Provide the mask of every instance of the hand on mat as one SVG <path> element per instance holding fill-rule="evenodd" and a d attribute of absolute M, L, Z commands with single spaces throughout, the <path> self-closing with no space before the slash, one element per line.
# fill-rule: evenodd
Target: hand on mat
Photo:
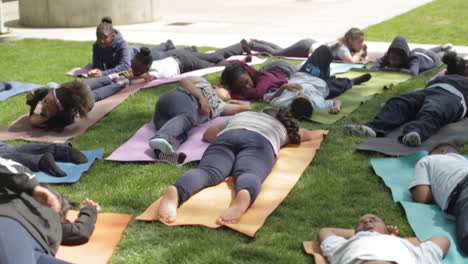
<path fill-rule="evenodd" d="M 88 72 L 88 76 L 91 77 L 102 77 L 103 75 L 102 71 L 98 69 L 93 69 L 89 71 Z"/>
<path fill-rule="evenodd" d="M 144 73 L 141 75 L 139 76 L 145 80 L 145 82 L 153 81 L 152 80 L 156 79 L 156 78 L 148 73 Z"/>
<path fill-rule="evenodd" d="M 398 227 L 393 225 L 387 225 L 387 228 L 390 234 L 392 235 L 399 236 L 400 234 Z"/>
<path fill-rule="evenodd" d="M 342 105 L 341 101 L 337 100 L 334 100 L 333 106 L 329 109 L 329 113 L 332 114 L 336 114 L 340 112 L 342 107 Z"/>
<path fill-rule="evenodd" d="M 96 209 L 98 213 L 101 209 L 100 205 L 96 202 L 94 202 L 94 201 L 87 198 L 83 201 L 83 205 L 86 206 L 91 206 L 96 208 Z"/>
<path fill-rule="evenodd" d="M 33 190 L 32 195 L 37 202 L 52 209 L 55 213 L 60 213 L 61 209 L 60 203 L 57 196 L 55 195 L 46 188 L 39 185 L 36 185 Z"/>
<path fill-rule="evenodd" d="M 204 98 L 203 97 L 200 101 L 199 99 L 200 107 L 199 111 L 201 115 L 205 116 L 209 116 L 210 112 L 210 107 L 207 100 Z"/>
<path fill-rule="evenodd" d="M 134 77 L 132 69 L 130 69 L 126 71 L 120 73 L 119 76 L 120 77 L 123 79 L 126 78 L 126 79 L 130 79 L 134 78 Z"/>

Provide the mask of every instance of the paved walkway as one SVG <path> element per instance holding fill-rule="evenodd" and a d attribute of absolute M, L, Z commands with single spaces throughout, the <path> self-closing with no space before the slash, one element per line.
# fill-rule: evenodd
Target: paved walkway
<path fill-rule="evenodd" d="M 131 25 L 122 25 L 116 26 L 128 41 L 133 42 L 152 44 L 160 43 L 170 38 L 177 45 L 189 45 L 223 47 L 237 42 L 243 38 L 253 38 L 264 39 L 285 46 L 303 38 L 313 38 L 320 41 L 330 41 L 342 36 L 346 30 L 352 27 L 364 28 L 383 21 L 427 3 L 432 0 L 284 0 L 238 0 L 234 1 L 212 0 L 160 0 L 160 12 L 161 18 L 157 22 Z M 23 28 L 18 25 L 19 14 L 17 1 L 4 2 L 3 6 L 6 25 L 21 37 L 72 40 L 82 41 L 95 39 L 95 28 L 49 28 L 45 29 L 29 28 Z M 368 43 L 370 53 L 378 55 L 384 53 L 388 47 L 388 43 Z M 191 24 L 184 26 L 177 26 L 169 25 L 176 22 L 186 22 Z M 97 25 L 100 18 L 96 18 Z"/>

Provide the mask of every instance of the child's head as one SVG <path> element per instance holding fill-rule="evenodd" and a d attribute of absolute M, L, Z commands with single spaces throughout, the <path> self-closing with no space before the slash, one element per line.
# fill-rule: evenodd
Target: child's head
<path fill-rule="evenodd" d="M 151 50 L 146 47 L 142 47 L 139 52 L 133 59 L 131 64 L 132 71 L 134 76 L 139 76 L 149 71 L 151 66 L 153 62 L 153 59 L 151 55 Z"/>
<path fill-rule="evenodd" d="M 97 44 L 102 48 L 107 48 L 111 44 L 115 37 L 115 33 L 114 29 L 112 25 L 112 19 L 109 17 L 103 17 L 100 24 L 97 26 L 96 30 Z"/>
<path fill-rule="evenodd" d="M 298 120 L 310 118 L 313 112 L 313 108 L 311 103 L 308 98 L 304 97 L 296 97 L 292 102 L 290 105 L 290 111 L 293 116 Z"/>
<path fill-rule="evenodd" d="M 408 58 L 407 57 L 406 53 L 402 50 L 398 48 L 390 48 L 387 53 L 387 58 L 388 66 L 394 68 L 402 68 L 408 63 L 406 63 Z"/>
<path fill-rule="evenodd" d="M 442 59 L 442 60 L 447 66 L 447 74 L 457 74 L 462 75 L 466 77 L 468 77 L 468 62 L 462 58 L 458 56 L 456 52 L 450 51 L 445 53 Z"/>
<path fill-rule="evenodd" d="M 294 120 L 292 114 L 286 109 L 267 108 L 262 111 L 265 113 L 276 118 L 279 122 L 280 121 L 287 131 L 289 142 L 289 143 L 294 144 L 298 144 L 301 142 L 301 138 L 299 134 L 299 127 L 298 123 Z"/>
<path fill-rule="evenodd" d="M 356 52 L 362 50 L 364 45 L 364 34 L 360 29 L 356 28 L 350 28 L 345 34 L 341 42 L 347 46 L 349 48 Z"/>
<path fill-rule="evenodd" d="M 240 64 L 232 63 L 225 68 L 221 75 L 220 83 L 232 92 L 236 94 L 240 93 L 242 90 L 255 88 L 254 82 L 252 78 L 244 67 Z"/>
<path fill-rule="evenodd" d="M 366 214 L 359 218 L 358 222 L 356 223 L 355 232 L 357 233 L 362 231 L 366 231 L 375 232 L 382 234 L 390 234 L 390 233 L 385 223 L 381 218 L 376 215 L 372 214 Z"/>
<path fill-rule="evenodd" d="M 438 154 L 444 154 L 451 153 L 462 154 L 461 150 L 459 149 L 457 145 L 451 142 L 443 142 L 436 145 L 430 150 L 429 155 Z"/>

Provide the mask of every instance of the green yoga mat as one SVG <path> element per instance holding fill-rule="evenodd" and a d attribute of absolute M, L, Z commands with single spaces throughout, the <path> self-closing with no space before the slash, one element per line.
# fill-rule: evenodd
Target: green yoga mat
<path fill-rule="evenodd" d="M 423 204 L 413 202 L 408 187 L 411 181 L 415 164 L 423 157 L 427 155 L 427 151 L 422 151 L 398 158 L 377 158 L 371 159 L 372 166 L 376 174 L 383 179 L 384 183 L 391 189 L 394 202 L 400 202 L 405 210 L 408 221 L 418 238 L 422 241 L 426 240 L 432 236 L 443 235 L 450 237 L 451 241 L 451 246 L 442 263 L 468 263 L 468 256 L 464 256 L 462 252 L 459 248 L 456 242 L 456 237 L 455 222 L 447 218 L 437 205 L 433 204 Z"/>
<path fill-rule="evenodd" d="M 319 123 L 328 124 L 333 124 L 341 118 L 349 114 L 359 107 L 359 105 L 373 97 L 376 94 L 382 93 L 385 87 L 391 84 L 396 85 L 413 77 L 407 74 L 387 72 L 369 71 L 372 75 L 372 79 L 369 81 L 360 85 L 352 86 L 354 87 L 343 94 L 335 98 L 342 101 L 343 105 L 342 111 L 335 115 L 329 114 L 327 109 L 321 109 L 313 112 L 311 120 Z M 335 75 L 338 77 L 354 78 L 365 73 L 364 71 L 352 70 L 346 73 Z"/>

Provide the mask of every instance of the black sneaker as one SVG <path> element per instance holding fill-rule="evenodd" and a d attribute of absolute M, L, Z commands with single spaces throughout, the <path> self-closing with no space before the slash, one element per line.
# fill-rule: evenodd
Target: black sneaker
<path fill-rule="evenodd" d="M 167 162 L 173 164 L 178 165 L 182 164 L 185 160 L 186 158 L 186 154 L 182 152 L 169 152 L 165 153 L 158 150 L 155 150 L 154 152 L 157 159 L 161 161 Z"/>
<path fill-rule="evenodd" d="M 39 162 L 39 170 L 49 174 L 55 177 L 64 177 L 67 175 L 66 172 L 59 168 L 55 162 L 55 160 L 51 152 L 47 152 L 45 153 L 44 153 L 40 161 Z"/>
<path fill-rule="evenodd" d="M 251 55 L 252 54 L 247 41 L 244 39 L 243 38 L 240 42 L 240 44 L 243 50 L 247 55 Z"/>

